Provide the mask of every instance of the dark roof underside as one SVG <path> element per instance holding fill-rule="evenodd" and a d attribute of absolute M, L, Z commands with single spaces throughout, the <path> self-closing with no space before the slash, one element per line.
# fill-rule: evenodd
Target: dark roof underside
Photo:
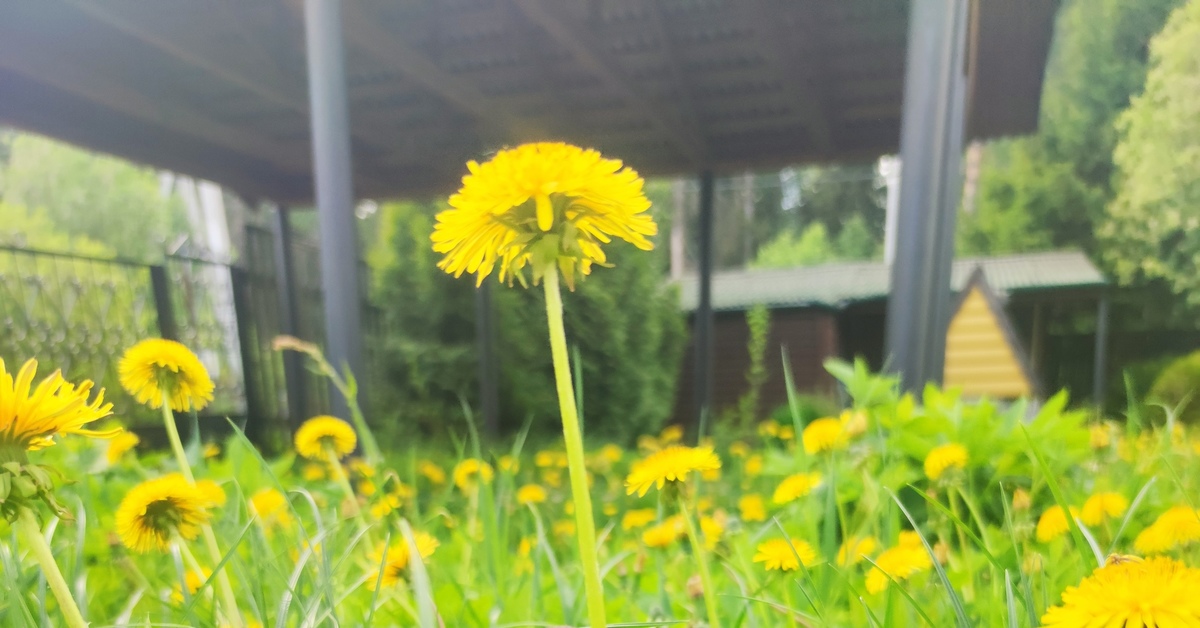
<path fill-rule="evenodd" d="M 866 160 L 897 150 L 909 3 L 898 0 L 343 0 L 356 191 L 360 197 L 412 196 L 444 191 L 457 183 L 466 160 L 508 143 L 549 138 L 595 146 L 648 174 L 679 174 L 710 167 L 720 171 L 808 162 Z M 42 0 L 0 3 L 0 122 L 153 165 L 212 180 L 251 196 L 301 205 L 312 198 L 303 21 L 300 0 Z M 990 0 L 975 3 L 971 62 L 976 70 L 970 94 L 968 132 L 973 139 L 1033 131 L 1057 0 Z"/>

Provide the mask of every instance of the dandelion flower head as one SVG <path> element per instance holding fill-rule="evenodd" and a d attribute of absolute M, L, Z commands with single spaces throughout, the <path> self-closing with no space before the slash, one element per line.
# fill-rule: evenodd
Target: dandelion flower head
<path fill-rule="evenodd" d="M 516 499 L 518 503 L 523 505 L 544 503 L 547 498 L 547 492 L 545 488 L 536 484 L 527 484 L 518 489 L 516 495 Z"/>
<path fill-rule="evenodd" d="M 1166 557 L 1156 557 L 1141 561 L 1115 561 L 1097 569 L 1077 586 L 1068 587 L 1063 593 L 1061 604 L 1050 608 L 1041 619 L 1044 628 L 1073 628 L 1079 626 L 1116 626 L 1179 627 L 1200 625 L 1200 575 L 1200 571 Z"/>
<path fill-rule="evenodd" d="M 656 519 L 657 515 L 655 509 L 646 508 L 644 509 L 638 509 L 627 511 L 623 516 L 621 522 L 621 528 L 627 531 L 644 527 Z"/>
<path fill-rule="evenodd" d="M 453 471 L 454 484 L 460 489 L 465 491 L 475 488 L 479 482 L 490 483 L 494 476 L 494 471 L 491 465 L 479 459 L 469 458 L 463 460 L 456 465 Z"/>
<path fill-rule="evenodd" d="M 968 453 L 965 447 L 957 443 L 948 443 L 934 448 L 927 455 L 924 462 L 924 471 L 928 478 L 935 481 L 939 479 L 950 469 L 964 469 L 968 461 Z"/>
<path fill-rule="evenodd" d="M 643 497 L 652 486 L 661 490 L 668 482 L 685 482 L 692 472 L 712 471 L 720 468 L 721 462 L 711 447 L 689 447 L 676 445 L 667 447 L 650 455 L 634 464 L 626 480 L 627 495 L 636 493 Z"/>
<path fill-rule="evenodd" d="M 798 539 L 772 539 L 762 543 L 757 546 L 753 562 L 762 562 L 765 570 L 793 571 L 798 570 L 801 562 L 807 567 L 814 565 L 817 560 L 817 553 L 806 541 Z"/>
<path fill-rule="evenodd" d="M 106 453 L 106 459 L 110 465 L 118 463 L 123 458 L 125 454 L 134 449 L 140 443 L 140 439 L 135 433 L 125 430 L 123 430 L 109 441 Z"/>
<path fill-rule="evenodd" d="M 132 488 L 125 496 L 117 509 L 116 518 L 117 532 L 125 546 L 135 551 L 144 553 L 154 549 L 165 551 L 176 536 L 184 540 L 193 540 L 200 532 L 200 527 L 210 519 L 206 506 L 212 500 L 178 473 L 162 477 L 146 481 Z"/>
<path fill-rule="evenodd" d="M 848 439 L 842 422 L 838 419 L 826 417 L 814 420 L 805 427 L 802 433 L 802 441 L 805 452 L 811 455 L 822 452 L 832 451 L 845 448 Z"/>
<path fill-rule="evenodd" d="M 302 424 L 295 434 L 294 441 L 296 451 L 307 459 L 326 462 L 331 451 L 339 460 L 353 452 L 357 443 L 356 433 L 350 424 L 336 417 L 321 415 L 309 419 Z"/>
<path fill-rule="evenodd" d="M 593 264 L 605 264 L 607 258 L 601 246 L 618 237 L 645 251 L 653 248 L 647 237 L 657 234 L 657 227 L 648 213 L 651 206 L 643 191 L 643 181 L 636 172 L 618 160 L 604 158 L 599 152 L 563 143 L 542 142 L 526 144 L 502 150 L 485 163 L 469 161 L 461 189 L 449 199 L 450 208 L 438 213 L 432 239 L 434 251 L 445 255 L 438 267 L 457 277 L 466 272 L 475 273 L 479 284 L 499 265 L 499 280 L 508 282 L 526 266 L 533 265 L 535 280 L 548 264 L 556 264 L 570 287 L 578 275 L 588 275 Z"/>
<path fill-rule="evenodd" d="M 402 581 L 411 560 L 410 546 L 404 538 L 384 550 L 382 548 L 374 553 L 372 560 L 375 565 L 382 565 L 382 570 L 378 569 L 366 580 L 369 590 L 375 590 L 377 581 L 384 588 L 392 586 Z M 440 544 L 436 538 L 424 532 L 414 532 L 414 540 L 421 559 L 427 558 L 433 554 Z"/>
<path fill-rule="evenodd" d="M 1107 520 L 1122 516 L 1129 506 L 1129 500 L 1119 493 L 1111 492 L 1103 492 L 1092 495 L 1087 499 L 1082 508 L 1080 518 L 1086 525 L 1093 526 L 1101 525 Z"/>
<path fill-rule="evenodd" d="M 1036 537 L 1039 542 L 1046 543 L 1067 533 L 1070 529 L 1070 524 L 1061 506 L 1054 505 L 1043 512 L 1036 526 Z M 1078 510 L 1072 506 L 1069 511 L 1072 517 L 1079 516 Z"/>
<path fill-rule="evenodd" d="M 763 497 L 757 494 L 748 494 L 739 498 L 738 505 L 741 520 L 745 522 L 752 522 L 765 521 L 767 517 L 765 505 Z"/>
<path fill-rule="evenodd" d="M 112 404 L 103 402 L 103 390 L 98 391 L 93 401 L 88 401 L 93 385 L 92 381 L 84 381 L 76 386 L 64 380 L 60 372 L 56 371 L 34 386 L 37 364 L 36 360 L 28 360 L 14 377 L 5 368 L 4 362 L 0 358 L 0 449 L 19 451 L 40 449 L 53 444 L 53 436 L 61 434 L 79 434 L 89 436 L 111 438 L 122 431 L 97 432 L 88 430 L 83 426 L 111 414 Z"/>
<path fill-rule="evenodd" d="M 1136 537 L 1134 544 L 1135 549 L 1144 554 L 1155 554 L 1167 552 L 1177 547 L 1187 545 L 1200 539 L 1200 511 L 1186 506 L 1176 506 L 1166 511 Z"/>
<path fill-rule="evenodd" d="M 151 338 L 139 342 L 126 351 L 120 361 L 118 368 L 119 379 L 122 385 L 138 402 L 151 408 L 158 408 L 162 406 L 164 395 L 168 399 L 170 408 L 175 411 L 201 410 L 213 400 L 214 384 L 204 366 L 196 355 L 181 343 L 165 339 Z"/>
<path fill-rule="evenodd" d="M 790 476 L 781 481 L 773 495 L 773 502 L 778 505 L 786 504 L 809 494 L 822 484 L 822 475 L 816 472 L 808 473 L 801 472 Z"/>
<path fill-rule="evenodd" d="M 872 536 L 861 537 L 857 536 L 853 536 L 843 542 L 839 549 L 837 557 L 837 561 L 839 565 L 853 565 L 859 563 L 863 558 L 872 555 L 878 548 L 878 542 L 876 538 Z"/>
<path fill-rule="evenodd" d="M 293 522 L 287 499 L 285 495 L 275 488 L 268 487 L 258 491 L 251 496 L 249 501 L 250 509 L 267 528 L 277 527 L 287 527 Z"/>
<path fill-rule="evenodd" d="M 886 590 L 891 583 L 891 579 L 904 580 L 918 573 L 932 568 L 932 560 L 915 533 L 908 537 L 902 534 L 897 545 L 882 552 L 874 561 L 875 565 L 867 575 L 865 585 L 868 593 L 874 594 Z M 916 544 L 909 540 L 916 537 Z"/>

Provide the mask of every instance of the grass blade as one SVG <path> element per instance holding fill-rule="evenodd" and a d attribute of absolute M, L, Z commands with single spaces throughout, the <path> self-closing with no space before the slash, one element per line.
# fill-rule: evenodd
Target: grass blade
<path fill-rule="evenodd" d="M 1025 426 L 1021 424 L 1020 428 L 1026 439 L 1030 452 L 1034 458 L 1037 465 L 1045 477 L 1046 483 L 1054 498 L 1056 503 L 1062 510 L 1068 523 L 1076 547 L 1086 562 L 1089 557 L 1088 550 L 1092 550 L 1092 556 L 1099 566 L 1104 566 L 1104 556 L 1100 555 L 1098 549 L 1086 539 L 1075 517 L 1071 515 L 1070 504 L 1066 499 L 1053 473 L 1047 464 L 1040 448 L 1031 436 Z"/>
<path fill-rule="evenodd" d="M 947 575 L 939 562 L 932 548 L 913 517 L 896 494 L 889 489 L 885 489 L 889 493 L 920 539 L 929 556 L 935 570 L 947 592 L 955 611 L 956 619 L 956 625 L 962 628 L 968 628 L 972 626 L 961 600 L 951 584 Z"/>

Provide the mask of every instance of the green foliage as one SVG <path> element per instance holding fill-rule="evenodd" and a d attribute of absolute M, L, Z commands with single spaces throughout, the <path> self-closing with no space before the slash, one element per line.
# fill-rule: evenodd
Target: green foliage
<path fill-rule="evenodd" d="M 27 248 L 55 252 L 67 252 L 79 255 L 102 258 L 114 256 L 113 249 L 84 235 L 71 235 L 55 225 L 44 209 L 34 210 L 0 200 L 0 246 L 19 248 Z"/>
<path fill-rule="evenodd" d="M 1200 350 L 1174 360 L 1162 370 L 1154 381 L 1147 396 L 1149 402 L 1162 404 L 1173 411 L 1178 408 L 1182 412 L 1175 418 L 1191 424 L 1200 423 L 1200 385 Z M 1160 413 L 1149 411 L 1151 417 Z"/>
<path fill-rule="evenodd" d="M 117 158 L 89 152 L 60 142 L 29 134 L 18 134 L 11 140 L 7 162 L 0 169 L 0 198 L 13 205 L 25 207 L 42 214 L 59 230 L 71 237 L 83 237 L 98 241 L 129 258 L 151 260 L 161 257 L 164 245 L 169 237 L 186 231 L 182 205 L 177 197 L 163 195 L 155 172 Z"/>
<path fill-rule="evenodd" d="M 1200 96 L 1200 1 L 1192 0 L 1172 14 L 1165 28 L 1151 43 L 1152 65 L 1147 78 L 1145 91 L 1118 120 L 1120 140 L 1114 156 L 1118 169 L 1118 194 L 1109 206 L 1108 219 L 1101 232 L 1106 245 L 1106 257 L 1123 283 L 1139 283 L 1147 279 L 1163 279 L 1194 308 L 1200 305 L 1200 280 L 1196 272 L 1196 260 L 1200 252 Z"/>
<path fill-rule="evenodd" d="M 757 304 L 746 312 L 746 322 L 749 330 L 748 351 L 749 363 L 746 374 L 747 389 L 738 401 L 738 417 L 740 426 L 746 430 L 758 420 L 759 401 L 761 390 L 767 379 L 766 354 L 767 344 L 770 328 L 770 311 L 765 304 Z"/>
<path fill-rule="evenodd" d="M 987 254 L 1036 249 L 1074 247 L 1095 253 L 1095 229 L 1112 194 L 1113 150 L 1117 140 L 1114 120 L 1142 88 L 1146 75 L 1148 42 L 1162 27 L 1168 14 L 1182 0 L 1066 0 L 1058 18 L 1055 40 L 1046 74 L 1038 133 L 1032 137 L 994 142 L 986 147 L 974 215 L 964 215 L 959 232 L 960 253 Z"/>
<path fill-rule="evenodd" d="M 383 358 L 383 400 L 375 407 L 394 408 L 402 424 L 433 432 L 441 431 L 448 417 L 462 415 L 460 399 L 477 406 L 477 362 L 475 322 L 475 290 L 471 278 L 453 278 L 435 267 L 438 258 L 428 245 L 436 206 L 417 203 L 393 203 L 383 205 L 379 236 L 369 259 L 377 270 L 376 299 L 383 312 L 385 334 L 378 340 Z M 676 294 L 662 284 L 663 257 L 616 244 L 609 248 L 611 268 L 598 268 L 563 299 L 568 342 L 580 352 L 587 433 L 625 436 L 657 428 L 670 414 L 684 331 Z M 491 281 L 496 326 L 501 422 L 510 431 L 532 417 L 535 429 L 557 426 L 558 416 L 541 289 L 501 286 Z"/>

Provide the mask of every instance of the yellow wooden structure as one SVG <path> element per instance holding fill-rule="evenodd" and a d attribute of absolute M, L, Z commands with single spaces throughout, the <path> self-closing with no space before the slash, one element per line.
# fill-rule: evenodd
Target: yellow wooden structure
<path fill-rule="evenodd" d="M 989 287 L 981 270 L 977 269 L 963 291 L 947 331 L 944 373 L 945 388 L 959 388 L 967 397 L 1015 398 L 1036 395 L 1036 381 L 1020 344 L 999 301 Z"/>

